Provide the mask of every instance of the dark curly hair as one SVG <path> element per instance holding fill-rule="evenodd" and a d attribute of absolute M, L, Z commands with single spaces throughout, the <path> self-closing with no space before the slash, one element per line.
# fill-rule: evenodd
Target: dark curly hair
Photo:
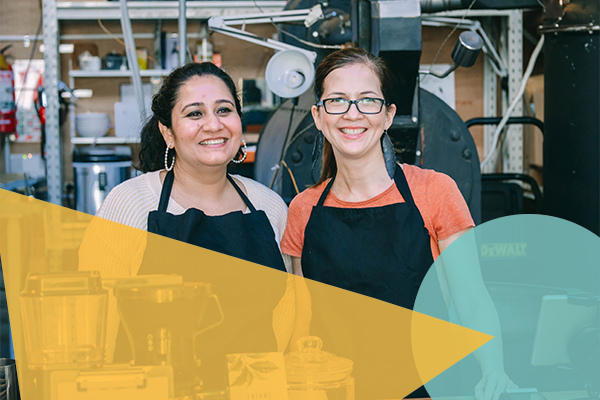
<path fill-rule="evenodd" d="M 136 168 L 144 173 L 164 169 L 164 156 L 167 145 L 160 131 L 158 123 L 160 122 L 168 128 L 172 128 L 172 111 L 179 98 L 179 89 L 192 78 L 210 75 L 217 77 L 222 80 L 229 90 L 234 100 L 237 113 L 242 118 L 241 105 L 234 82 L 228 74 L 210 62 L 190 63 L 174 70 L 165 80 L 159 91 L 153 96 L 152 109 L 153 115 L 143 127 L 141 133 L 141 149 L 139 155 L 139 162 Z M 169 153 L 175 154 L 175 150 Z"/>
<path fill-rule="evenodd" d="M 386 103 L 390 97 L 394 82 L 394 77 L 384 60 L 361 48 L 345 48 L 347 49 L 338 50 L 328 55 L 316 69 L 315 76 L 314 90 L 317 102 L 320 101 L 324 91 L 324 83 L 327 76 L 334 70 L 355 64 L 361 64 L 369 66 L 379 78 L 381 90 Z M 322 165 L 322 172 L 319 181 L 314 185 L 316 186 L 330 178 L 334 178 L 337 172 L 337 167 L 334 154 L 331 145 L 326 138 L 323 138 Z"/>

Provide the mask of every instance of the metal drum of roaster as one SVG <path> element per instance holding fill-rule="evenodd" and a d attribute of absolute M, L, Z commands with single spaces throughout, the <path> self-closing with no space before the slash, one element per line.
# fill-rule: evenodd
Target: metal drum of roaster
<path fill-rule="evenodd" d="M 125 146 L 111 147 L 99 147 L 91 146 L 76 149 L 73 156 L 73 163 L 75 180 L 76 200 L 76 210 L 94 215 L 110 191 L 116 186 L 130 177 L 131 163 L 131 149 Z"/>

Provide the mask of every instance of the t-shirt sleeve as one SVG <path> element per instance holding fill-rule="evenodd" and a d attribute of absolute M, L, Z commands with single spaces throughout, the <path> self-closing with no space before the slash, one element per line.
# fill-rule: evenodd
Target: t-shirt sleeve
<path fill-rule="evenodd" d="M 290 255 L 294 257 L 301 257 L 304 239 L 304 234 L 306 223 L 303 218 L 302 205 L 302 196 L 300 195 L 294 198 L 290 204 L 288 212 L 287 226 L 286 227 L 281 244 L 282 253 Z"/>
<path fill-rule="evenodd" d="M 445 174 L 438 173 L 434 173 L 428 178 L 427 193 L 427 199 L 431 212 L 431 218 L 435 234 L 438 241 L 449 237 L 456 233 L 475 225 L 466 202 L 463 197 L 454 180 Z"/>

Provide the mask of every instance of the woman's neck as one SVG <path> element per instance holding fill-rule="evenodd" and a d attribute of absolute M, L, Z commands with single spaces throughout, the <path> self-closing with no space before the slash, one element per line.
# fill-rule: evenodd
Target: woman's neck
<path fill-rule="evenodd" d="M 380 194 L 389 188 L 393 182 L 387 172 L 384 159 L 382 153 L 377 153 L 368 159 L 341 159 L 341 157 L 336 157 L 337 163 L 337 172 L 334 183 L 332 187 L 332 191 L 340 200 L 352 202 L 356 202 L 368 200 Z"/>
<path fill-rule="evenodd" d="M 171 197 L 184 208 L 197 208 L 202 210 L 209 215 L 221 215 L 229 212 L 246 209 L 244 202 L 227 179 L 227 168 L 222 166 L 214 167 L 185 165 L 176 163 L 173 169 L 175 177 Z"/>

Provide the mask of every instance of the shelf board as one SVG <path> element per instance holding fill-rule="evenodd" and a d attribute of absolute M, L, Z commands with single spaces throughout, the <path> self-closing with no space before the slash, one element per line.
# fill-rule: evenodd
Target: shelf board
<path fill-rule="evenodd" d="M 94 144 L 121 144 L 140 143 L 140 137 L 116 137 L 103 137 L 95 139 L 86 137 L 71 137 L 71 144 L 75 145 L 76 144 L 86 144 L 90 145 Z"/>
<path fill-rule="evenodd" d="M 90 71 L 76 70 L 70 70 L 69 73 L 70 77 L 77 78 L 92 78 L 125 77 L 131 77 L 131 71 L 111 70 Z M 165 70 L 153 69 L 148 70 L 140 70 L 140 77 L 153 77 L 168 76 L 171 71 Z"/>
<path fill-rule="evenodd" d="M 255 1 L 186 1 L 186 19 L 207 19 L 213 16 L 219 16 L 245 14 L 265 12 L 280 12 L 284 7 L 287 1 L 271 0 L 273 1 L 259 0 Z M 94 1 L 86 2 L 78 2 L 56 1 L 57 20 L 94 20 L 98 19 L 109 20 L 119 20 L 121 15 L 119 2 Z M 132 20 L 153 19 L 179 19 L 179 1 L 137 1 L 127 3 L 129 15 Z"/>

